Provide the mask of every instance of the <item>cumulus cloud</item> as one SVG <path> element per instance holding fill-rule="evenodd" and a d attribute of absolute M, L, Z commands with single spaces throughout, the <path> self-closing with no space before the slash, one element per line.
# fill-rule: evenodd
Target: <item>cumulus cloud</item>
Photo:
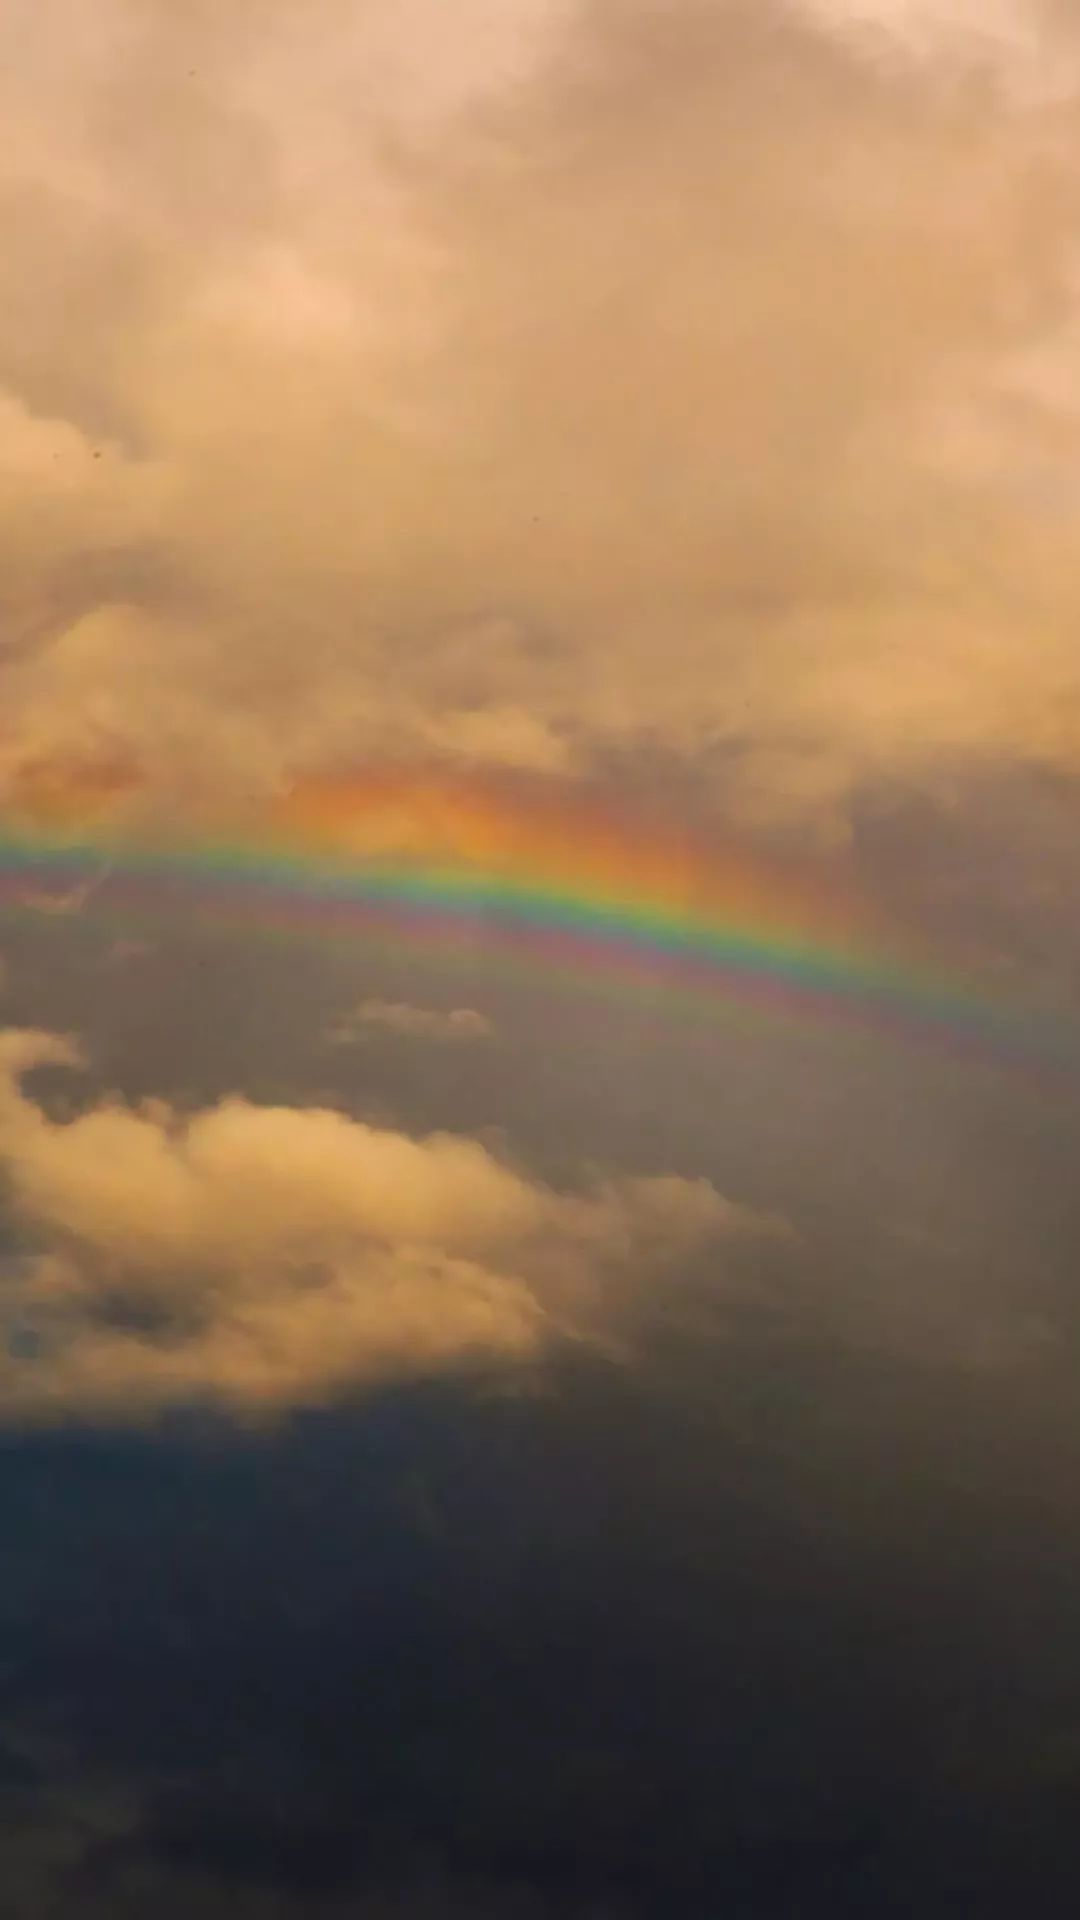
<path fill-rule="evenodd" d="M 725 1202 L 709 1183 L 670 1176 L 602 1181 L 574 1194 L 539 1184 L 473 1139 L 445 1133 L 417 1139 L 324 1109 L 259 1106 L 237 1096 L 186 1116 L 161 1101 L 136 1107 L 106 1100 L 68 1119 L 55 1119 L 27 1093 L 22 1080 L 33 1068 L 78 1066 L 78 1048 L 54 1034 L 19 1031 L 0 1035 L 0 1160 L 15 1238 L 0 1284 L 0 1318 L 7 1348 L 0 1362 L 0 1413 L 10 1418 L 81 1413 L 138 1414 L 172 1403 L 206 1398 L 251 1413 L 327 1399 L 373 1377 L 437 1368 L 474 1355 L 526 1358 L 555 1335 L 598 1331 L 622 1283 L 679 1262 L 710 1239 L 755 1228 L 754 1217 Z"/>
<path fill-rule="evenodd" d="M 300 24 L 292 7 L 100 0 L 91 33 L 77 0 L 9 7 L 0 32 L 0 100 L 12 138 L 0 185 L 12 296 L 0 317 L 0 492 L 12 505 L 1 534 L 0 777 L 10 786 L 47 760 L 137 761 L 170 801 L 271 786 L 292 768 L 391 755 L 521 767 L 567 778 L 625 747 L 654 744 L 705 767 L 715 796 L 765 825 L 791 812 L 841 827 L 850 791 L 868 778 L 991 754 L 1073 770 L 1080 755 L 1075 568 L 1077 416 L 1075 13 L 1061 6 L 1001 2 L 996 46 L 1019 34 L 1049 87 L 1009 87 L 1015 61 L 955 61 L 936 22 L 963 9 L 752 0 L 591 0 L 561 7 L 473 0 L 451 33 L 438 0 L 323 0 Z M 868 59 L 857 16 L 886 31 Z"/>
<path fill-rule="evenodd" d="M 489 1038 L 493 1032 L 492 1023 L 483 1015 L 470 1007 L 447 1010 L 424 1008 L 403 1002 L 369 999 L 364 1001 L 344 1020 L 337 1023 L 328 1033 L 331 1044 L 344 1045 L 360 1043 L 372 1028 L 412 1038 L 451 1042 Z"/>

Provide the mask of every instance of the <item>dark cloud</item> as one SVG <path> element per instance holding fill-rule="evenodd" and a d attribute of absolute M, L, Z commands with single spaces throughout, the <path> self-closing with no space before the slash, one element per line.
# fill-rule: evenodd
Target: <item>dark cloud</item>
<path fill-rule="evenodd" d="M 159 1893 L 166 1913 L 198 1894 L 255 1914 L 365 1912 L 523 1914 L 693 1915 L 715 1901 L 763 1915 L 861 1909 L 947 1911 L 946 1889 L 966 1886 L 1003 1914 L 1030 1871 L 1040 1898 L 1074 1887 L 1077 1863 L 1066 1837 L 1029 1862 L 1068 1786 L 1078 1680 L 1071 1631 L 1080 1567 L 1068 1518 L 1078 1430 L 980 1380 L 838 1349 L 811 1329 L 749 1314 L 731 1340 L 722 1390 L 698 1339 L 672 1342 L 636 1375 L 568 1355 L 527 1398 L 454 1387 L 392 1395 L 245 1445 L 212 1428 L 145 1443 L 8 1440 L 0 1467 L 12 1492 L 11 1573 L 5 1592 L 6 1695 L 13 1723 L 30 1702 L 53 1730 L 28 1791 L 53 1839 L 55 1881 L 78 1912 Z M 56 1576 L 76 1557 L 82 1605 L 73 1611 Z"/>

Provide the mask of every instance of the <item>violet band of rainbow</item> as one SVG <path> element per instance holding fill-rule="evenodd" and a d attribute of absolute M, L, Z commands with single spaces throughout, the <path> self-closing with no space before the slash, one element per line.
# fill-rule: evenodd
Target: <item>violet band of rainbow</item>
<path fill-rule="evenodd" d="M 38 887 L 76 887 L 95 875 L 100 878 L 89 911 L 146 927 L 202 917 L 279 936 L 348 939 L 388 936 L 407 946 L 499 954 L 536 972 L 555 969 L 563 980 L 643 988 L 700 1007 L 725 1002 L 884 1031 L 902 1038 L 1046 1066 L 1074 1051 L 1064 1031 L 1048 1017 L 881 951 L 829 943 L 772 912 L 762 927 L 640 898 L 583 894 L 534 875 L 488 870 L 474 864 L 362 858 L 235 843 L 147 845 L 105 833 L 79 841 L 10 830 L 0 835 L 0 907 L 19 908 Z"/>

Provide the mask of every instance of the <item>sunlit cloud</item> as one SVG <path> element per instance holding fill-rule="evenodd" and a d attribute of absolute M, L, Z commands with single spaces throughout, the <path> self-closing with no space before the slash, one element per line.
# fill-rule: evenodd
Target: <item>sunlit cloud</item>
<path fill-rule="evenodd" d="M 1080 181 L 1069 99 L 1003 97 L 996 85 L 940 85 L 934 65 L 864 54 L 834 8 L 723 0 L 498 9 L 475 0 L 475 32 L 424 0 L 403 9 L 326 0 L 320 32 L 299 34 L 288 7 L 228 12 L 104 1 L 87 36 L 77 8 L 52 0 L 0 29 L 21 36 L 0 81 L 20 160 L 3 182 L 14 298 L 0 318 L 1 492 L 6 492 L 0 780 L 53 761 L 136 762 L 175 807 L 222 788 L 265 790 L 293 770 L 392 756 L 578 777 L 616 751 L 655 746 L 703 769 L 715 802 L 766 829 L 784 818 L 841 837 L 851 793 L 868 780 L 998 756 L 1072 772 L 1080 755 L 1074 625 L 1077 420 L 1046 397 L 1076 385 L 1075 239 Z M 1000 6 L 1001 32 L 1030 25 L 1064 89 L 1078 39 L 1067 9 Z M 877 6 L 878 27 L 932 38 L 964 10 Z"/>
<path fill-rule="evenodd" d="M 709 1240 L 756 1231 L 755 1216 L 725 1202 L 709 1183 L 670 1176 L 595 1181 L 579 1192 L 559 1192 L 518 1171 L 475 1140 L 448 1133 L 416 1139 L 327 1109 L 258 1106 L 238 1096 L 189 1115 L 156 1101 L 137 1107 L 106 1100 L 65 1121 L 52 1119 L 22 1088 L 22 1075 L 39 1066 L 77 1067 L 81 1053 L 70 1042 L 50 1034 L 10 1032 L 0 1036 L 0 1160 L 20 1244 L 6 1263 L 0 1308 L 7 1350 L 0 1362 L 0 1417 L 142 1416 L 169 1404 L 207 1401 L 252 1414 L 331 1399 L 373 1379 L 428 1372 L 478 1357 L 521 1362 L 555 1338 L 597 1335 L 634 1278 L 672 1266 Z"/>

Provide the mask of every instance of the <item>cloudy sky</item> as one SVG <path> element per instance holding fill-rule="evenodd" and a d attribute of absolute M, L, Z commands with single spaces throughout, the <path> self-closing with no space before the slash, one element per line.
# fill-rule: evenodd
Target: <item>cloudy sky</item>
<path fill-rule="evenodd" d="M 353 1920 L 657 1920 L 1068 1911 L 1080 1885 L 1078 1145 L 1080 745 L 1080 14 L 1069 0 L 120 0 L 6 0 L 0 38 L 0 1871 L 14 1920 Z M 717 855 L 826 924 L 837 902 L 895 956 L 1040 1037 L 1036 1059 L 810 1003 L 778 1006 L 615 991 L 609 973 L 510 966 L 482 916 L 460 938 L 331 938 L 315 912 L 298 935 L 168 885 L 133 912 L 133 850 L 273 840 L 296 795 L 352 794 L 350 857 L 514 859 L 540 842 L 577 876 L 588 822 L 627 903 Z M 55 827 L 96 854 L 25 862 Z"/>

